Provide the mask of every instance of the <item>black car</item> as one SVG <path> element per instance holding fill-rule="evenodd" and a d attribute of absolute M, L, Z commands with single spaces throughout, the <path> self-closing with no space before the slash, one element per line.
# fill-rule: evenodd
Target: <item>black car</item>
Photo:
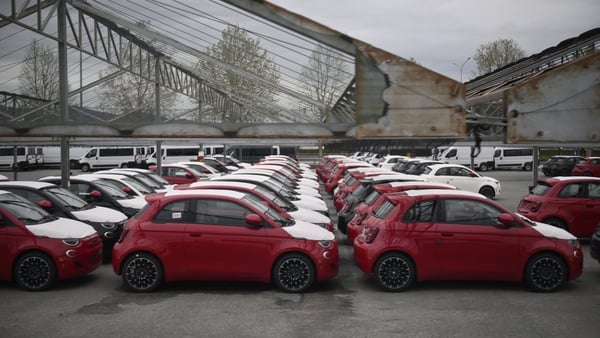
<path fill-rule="evenodd" d="M 103 252 L 105 257 L 109 257 L 112 251 L 112 247 L 121 235 L 123 225 L 128 218 L 126 215 L 118 211 L 96 206 L 85 201 L 70 191 L 49 182 L 29 181 L 8 181 L 6 182 L 0 182 L 0 189 L 14 193 L 38 205 L 50 214 L 59 217 L 72 219 L 83 222 L 92 226 L 101 237 L 103 241 Z"/>
<path fill-rule="evenodd" d="M 542 167 L 542 171 L 545 176 L 570 176 L 571 172 L 574 167 L 584 157 L 573 155 L 557 155 L 551 157 Z"/>
<path fill-rule="evenodd" d="M 86 175 L 78 175 L 69 177 L 70 183 L 68 189 L 88 203 L 113 209 L 120 211 L 125 214 L 128 218 L 133 216 L 146 205 L 144 197 L 129 195 L 118 187 L 114 186 L 110 182 L 92 174 Z M 40 181 L 53 183 L 57 185 L 61 183 L 61 177 L 57 176 L 40 178 Z"/>

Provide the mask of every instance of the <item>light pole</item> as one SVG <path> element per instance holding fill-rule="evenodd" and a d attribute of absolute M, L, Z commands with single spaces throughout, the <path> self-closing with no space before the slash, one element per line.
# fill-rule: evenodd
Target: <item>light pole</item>
<path fill-rule="evenodd" d="M 462 64 L 460 68 L 460 81 L 462 84 L 463 80 L 463 69 L 465 65 L 471 58 L 470 55 Z"/>

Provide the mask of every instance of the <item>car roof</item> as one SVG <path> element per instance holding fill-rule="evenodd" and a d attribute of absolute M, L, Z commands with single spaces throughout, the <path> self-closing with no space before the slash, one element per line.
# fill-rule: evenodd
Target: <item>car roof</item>
<path fill-rule="evenodd" d="M 541 182 L 545 182 L 552 185 L 557 183 L 560 182 L 576 182 L 589 181 L 596 182 L 600 183 L 600 177 L 584 176 L 556 176 L 554 177 L 548 177 L 540 178 L 536 181 Z"/>
<path fill-rule="evenodd" d="M 455 186 L 443 183 L 427 181 L 396 181 L 394 182 L 390 182 L 382 184 L 380 185 L 383 186 L 398 187 L 415 185 L 426 186 L 446 186 L 449 188 L 457 189 L 456 188 Z M 374 187 L 377 188 L 377 186 Z"/>
<path fill-rule="evenodd" d="M 485 199 L 486 197 L 478 193 L 467 191 L 462 190 L 440 189 L 421 189 L 417 190 L 409 190 L 402 192 L 404 193 L 387 195 L 388 199 L 395 200 L 401 199 L 406 196 L 413 197 L 427 196 L 446 197 L 473 197 L 481 199 Z"/>
<path fill-rule="evenodd" d="M 272 178 L 269 176 L 262 175 L 240 174 L 237 174 L 233 175 L 225 175 L 212 178 L 209 179 L 212 180 L 217 181 L 226 180 L 248 180 L 261 182 L 270 180 Z"/>
<path fill-rule="evenodd" d="M 231 197 L 236 199 L 240 199 L 248 194 L 247 193 L 234 190 L 218 189 L 186 189 L 184 190 L 171 190 L 167 191 L 164 195 L 165 197 L 176 196 L 188 196 L 192 197 L 197 196 L 210 196 Z"/>
<path fill-rule="evenodd" d="M 251 183 L 246 182 L 232 181 L 220 181 L 214 180 L 216 181 L 199 181 L 188 184 L 190 185 L 188 186 L 192 188 L 200 186 L 208 186 L 206 187 L 215 186 L 221 186 L 228 187 L 226 186 L 245 188 L 252 189 L 256 187 L 256 185 Z"/>
<path fill-rule="evenodd" d="M 470 168 L 466 166 L 458 164 L 438 163 L 440 164 L 432 164 L 428 165 L 432 170 L 441 168 L 446 167 L 456 167 L 465 168 L 470 170 Z"/>
<path fill-rule="evenodd" d="M 4 182 L 0 182 L 0 188 L 3 186 L 14 186 L 27 187 L 36 189 L 40 189 L 48 187 L 56 187 L 56 185 L 52 183 L 48 182 L 40 181 L 2 181 Z"/>
<path fill-rule="evenodd" d="M 379 181 L 387 181 L 396 179 L 397 180 L 409 180 L 412 182 L 424 182 L 428 180 L 426 178 L 418 175 L 414 175 L 399 173 L 393 174 L 387 174 L 375 176 L 371 176 L 361 179 L 361 182 L 372 182 L 376 184 Z"/>

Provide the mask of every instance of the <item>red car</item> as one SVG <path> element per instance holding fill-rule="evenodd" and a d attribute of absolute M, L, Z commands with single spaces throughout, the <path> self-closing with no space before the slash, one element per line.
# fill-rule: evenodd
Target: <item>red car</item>
<path fill-rule="evenodd" d="M 558 290 L 566 281 L 576 279 L 581 275 L 583 267 L 583 254 L 579 240 L 565 230 L 546 224 L 534 222 L 510 211 L 499 204 L 477 193 L 455 190 L 424 189 L 408 191 L 387 196 L 387 200 L 364 221 L 364 229 L 354 242 L 354 260 L 364 273 L 374 276 L 378 285 L 387 291 L 401 291 L 410 287 L 415 281 L 438 280 L 488 280 L 524 282 L 535 291 L 548 292 Z"/>
<path fill-rule="evenodd" d="M 587 157 L 579 161 L 572 170 L 571 173 L 572 176 L 589 176 L 600 177 L 600 157 Z"/>
<path fill-rule="evenodd" d="M 326 280 L 337 276 L 339 265 L 338 245 L 332 232 L 313 224 L 283 218 L 280 213 L 263 203 L 247 197 L 247 193 L 227 190 L 192 189 L 188 190 L 176 190 L 147 196 L 148 207 L 127 222 L 121 237 L 113 249 L 113 268 L 116 274 L 121 275 L 127 287 L 138 292 L 152 291 L 164 282 L 180 280 L 224 280 L 272 282 L 284 292 L 304 292 L 316 282 Z"/>
<path fill-rule="evenodd" d="M 102 264 L 102 240 L 94 228 L 82 222 L 70 219 L 53 216 L 33 203 L 15 194 L 0 190 L 0 258 L 0 280 L 14 280 L 21 288 L 31 291 L 38 291 L 45 290 L 53 286 L 56 281 L 77 277 L 90 273 Z"/>
<path fill-rule="evenodd" d="M 442 183 L 428 182 L 401 181 L 403 182 L 393 182 L 375 185 L 373 190 L 365 199 L 365 201 L 357 205 L 354 209 L 354 215 L 347 225 L 346 234 L 349 241 L 353 242 L 356 237 L 363 231 L 363 220 L 374 210 L 380 206 L 383 202 L 387 200 L 384 195 L 391 193 L 395 193 L 409 190 L 428 189 L 456 189 L 454 186 Z"/>
<path fill-rule="evenodd" d="M 517 212 L 533 220 L 553 225 L 565 229 L 578 237 L 588 238 L 592 236 L 600 220 L 600 178 L 583 176 L 568 176 L 564 177 L 540 178 L 536 185 L 530 189 L 530 193 L 522 198 L 518 207 Z"/>

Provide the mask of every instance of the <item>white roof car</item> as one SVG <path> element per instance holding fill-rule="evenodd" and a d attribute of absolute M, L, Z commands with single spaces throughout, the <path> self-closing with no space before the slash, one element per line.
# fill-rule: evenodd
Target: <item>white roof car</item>
<path fill-rule="evenodd" d="M 473 170 L 465 166 L 454 164 L 434 164 L 428 166 L 421 175 L 430 181 L 453 185 L 459 189 L 479 193 L 491 199 L 497 197 L 501 192 L 501 187 L 500 183 L 497 179 L 480 175 Z"/>

